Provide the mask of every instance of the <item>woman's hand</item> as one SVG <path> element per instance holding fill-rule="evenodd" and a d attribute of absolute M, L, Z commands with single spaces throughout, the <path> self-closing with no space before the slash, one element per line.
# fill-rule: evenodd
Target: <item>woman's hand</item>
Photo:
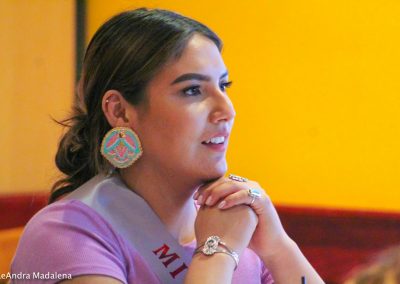
<path fill-rule="evenodd" d="M 195 232 L 198 245 L 203 244 L 207 238 L 213 235 L 219 236 L 226 245 L 240 255 L 249 244 L 257 224 L 257 217 L 249 206 L 237 206 L 228 210 L 221 210 L 215 207 L 202 206 L 198 212 L 195 223 Z"/>
<path fill-rule="evenodd" d="M 283 228 L 276 211 L 269 197 L 257 182 L 251 181 L 242 182 L 223 177 L 212 183 L 202 186 L 193 197 L 204 207 L 218 208 L 223 212 L 228 212 L 235 209 L 238 204 L 240 208 L 245 204 L 250 205 L 258 217 L 258 224 L 251 239 L 250 246 L 259 256 L 268 268 L 271 273 L 276 283 L 300 283 L 302 276 L 306 279 L 309 284 L 320 284 L 324 283 L 318 274 L 301 252 L 297 245 L 289 238 Z M 261 197 L 256 199 L 252 202 L 252 198 L 249 194 L 249 189 L 256 189 L 261 193 Z"/>
<path fill-rule="evenodd" d="M 249 246 L 263 259 L 272 257 L 281 250 L 282 246 L 287 246 L 290 240 L 282 226 L 277 213 L 269 197 L 257 182 L 253 181 L 240 182 L 232 180 L 226 177 L 222 177 L 214 182 L 203 186 L 198 190 L 194 196 L 199 205 L 204 205 L 200 208 L 219 208 L 221 211 L 228 212 L 233 209 L 238 205 L 250 205 L 252 198 L 248 193 L 248 189 L 257 189 L 261 194 L 261 198 L 255 199 L 251 207 L 258 217 L 258 224 L 253 235 Z"/>
<path fill-rule="evenodd" d="M 195 224 L 195 230 L 198 246 L 204 244 L 208 237 L 213 236 L 217 236 L 232 250 L 240 256 L 245 248 L 247 247 L 257 225 L 257 217 L 251 209 L 247 206 L 237 206 L 229 210 L 223 211 L 217 208 L 205 206 L 199 209 Z M 185 279 L 185 283 L 208 283 L 213 284 L 228 283 L 232 283 L 233 273 L 236 261 L 233 257 L 223 253 L 216 253 L 210 257 L 197 252 L 194 256 L 190 265 Z"/>

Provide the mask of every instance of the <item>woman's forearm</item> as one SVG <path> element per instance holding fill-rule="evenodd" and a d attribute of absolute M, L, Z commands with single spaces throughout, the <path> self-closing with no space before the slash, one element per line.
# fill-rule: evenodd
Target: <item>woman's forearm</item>
<path fill-rule="evenodd" d="M 231 256 L 227 255 L 223 253 L 217 253 L 211 256 L 206 256 L 200 253 L 194 256 L 188 270 L 185 280 L 184 284 L 230 284 L 232 281 L 233 272 L 235 267 L 235 263 Z"/>
<path fill-rule="evenodd" d="M 288 237 L 280 249 L 275 255 L 261 254 L 261 258 L 271 273 L 274 279 L 276 284 L 296 283 L 301 284 L 301 278 L 304 277 L 307 284 L 320 284 L 325 282 L 321 278 L 302 253 L 296 243 Z"/>

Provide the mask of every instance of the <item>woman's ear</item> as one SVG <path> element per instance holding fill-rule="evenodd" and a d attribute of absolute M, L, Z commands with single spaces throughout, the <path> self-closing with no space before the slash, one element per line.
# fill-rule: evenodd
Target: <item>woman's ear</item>
<path fill-rule="evenodd" d="M 105 116 L 109 124 L 113 127 L 131 127 L 135 124 L 136 116 L 137 116 L 135 108 L 130 104 L 126 101 L 120 92 L 115 90 L 108 90 L 104 95 L 102 101 L 102 109 Z"/>

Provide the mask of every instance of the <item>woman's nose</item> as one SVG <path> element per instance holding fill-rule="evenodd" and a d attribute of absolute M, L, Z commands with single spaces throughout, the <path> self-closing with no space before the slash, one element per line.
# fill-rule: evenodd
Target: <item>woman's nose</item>
<path fill-rule="evenodd" d="M 211 113 L 210 118 L 212 123 L 217 123 L 221 121 L 232 121 L 236 114 L 233 105 L 230 99 L 225 92 L 219 91 L 213 95 L 214 102 L 213 109 Z"/>

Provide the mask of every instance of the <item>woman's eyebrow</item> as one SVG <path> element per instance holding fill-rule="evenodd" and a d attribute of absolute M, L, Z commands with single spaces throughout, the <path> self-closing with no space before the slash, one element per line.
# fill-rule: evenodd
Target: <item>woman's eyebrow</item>
<path fill-rule="evenodd" d="M 187 73 L 185 74 L 184 74 L 175 79 L 171 84 L 172 85 L 179 83 L 183 81 L 192 80 L 206 81 L 210 81 L 211 78 L 209 76 L 197 73 Z M 228 73 L 226 70 L 220 77 L 220 79 L 228 75 Z"/>

